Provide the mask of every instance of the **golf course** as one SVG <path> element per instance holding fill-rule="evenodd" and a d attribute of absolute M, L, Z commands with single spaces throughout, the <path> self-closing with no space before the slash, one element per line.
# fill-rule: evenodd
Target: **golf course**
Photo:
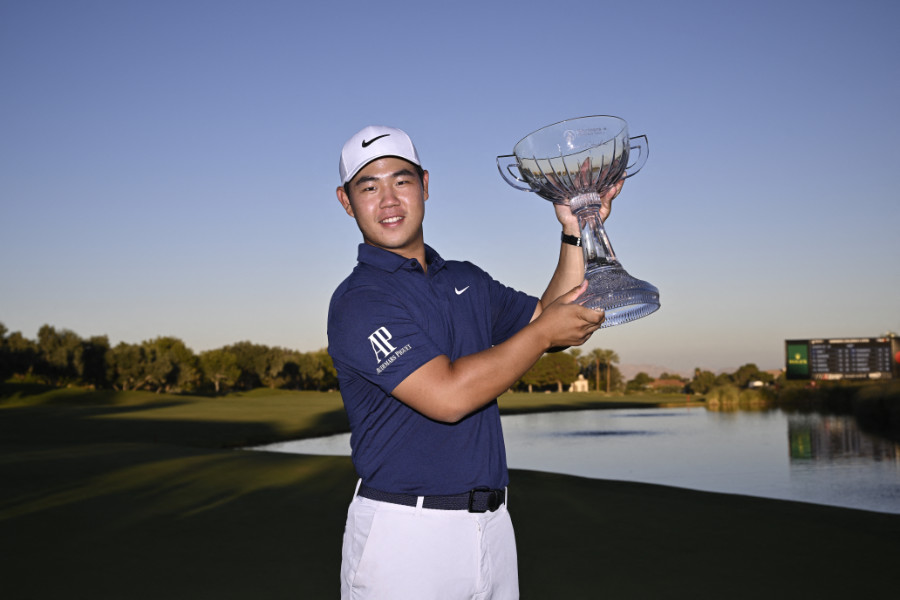
<path fill-rule="evenodd" d="M 65 389 L 6 383 L 0 389 L 0 596 L 6 600 L 83 599 L 323 599 L 338 598 L 341 536 L 356 477 L 349 458 L 245 451 L 246 446 L 348 431 L 339 394 L 261 389 L 218 397 Z M 900 515 L 895 515 L 646 484 L 591 479 L 511 469 L 510 506 L 518 542 L 521 597 L 526 599 L 661 598 L 824 598 L 889 597 L 900 587 Z M 605 396 L 601 394 L 518 394 L 503 395 L 499 403 L 505 413 L 657 405 L 659 396 Z"/>

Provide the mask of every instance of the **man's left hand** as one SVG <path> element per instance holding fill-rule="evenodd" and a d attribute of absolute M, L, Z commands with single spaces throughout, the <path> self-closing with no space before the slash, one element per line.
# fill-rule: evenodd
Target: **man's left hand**
<path fill-rule="evenodd" d="M 558 220 L 562 224 L 564 233 L 571 235 L 580 235 L 580 230 L 577 218 L 572 212 L 569 205 L 559 204 L 554 204 L 554 206 Z M 608 218 L 611 212 L 612 202 L 620 193 L 625 181 L 625 176 L 608 189 L 600 198 L 601 202 L 599 213 L 602 223 Z"/>

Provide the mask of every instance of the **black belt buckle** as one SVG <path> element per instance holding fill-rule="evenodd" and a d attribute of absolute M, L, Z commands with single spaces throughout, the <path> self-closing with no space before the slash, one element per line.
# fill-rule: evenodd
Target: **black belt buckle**
<path fill-rule="evenodd" d="M 498 509 L 502 502 L 502 491 L 498 490 L 493 490 L 486 487 L 481 487 L 470 490 L 469 494 L 468 505 L 468 512 L 473 513 L 483 513 L 489 511 L 493 512 Z M 480 508 L 475 506 L 476 496 L 478 492 L 487 494 L 486 503 L 486 507 Z"/>

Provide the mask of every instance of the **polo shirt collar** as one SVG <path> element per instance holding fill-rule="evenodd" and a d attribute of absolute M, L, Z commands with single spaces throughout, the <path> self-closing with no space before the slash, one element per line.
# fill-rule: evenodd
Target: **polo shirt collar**
<path fill-rule="evenodd" d="M 362 242 L 358 248 L 358 262 L 389 272 L 395 272 L 402 268 L 409 270 L 419 269 L 418 261 L 414 259 L 408 259 L 398 254 Z M 437 271 L 444 267 L 445 261 L 435 250 L 426 244 L 425 249 L 425 254 L 429 267 L 429 273 Z"/>

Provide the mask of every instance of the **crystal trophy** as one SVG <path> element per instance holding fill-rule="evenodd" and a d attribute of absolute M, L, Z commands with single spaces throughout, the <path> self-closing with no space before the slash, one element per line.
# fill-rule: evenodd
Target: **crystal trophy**
<path fill-rule="evenodd" d="M 498 168 L 505 181 L 516 189 L 533 192 L 554 203 L 569 205 L 579 222 L 588 288 L 577 300 L 580 305 L 605 311 L 604 327 L 614 326 L 644 317 L 656 311 L 660 306 L 658 289 L 650 283 L 633 277 L 627 273 L 615 255 L 600 217 L 601 196 L 620 179 L 636 175 L 648 158 L 648 142 L 646 136 L 628 137 L 628 125 L 623 119 L 612 116 L 589 116 L 559 122 L 537 130 L 523 138 L 514 146 L 513 154 L 497 156 Z"/>

